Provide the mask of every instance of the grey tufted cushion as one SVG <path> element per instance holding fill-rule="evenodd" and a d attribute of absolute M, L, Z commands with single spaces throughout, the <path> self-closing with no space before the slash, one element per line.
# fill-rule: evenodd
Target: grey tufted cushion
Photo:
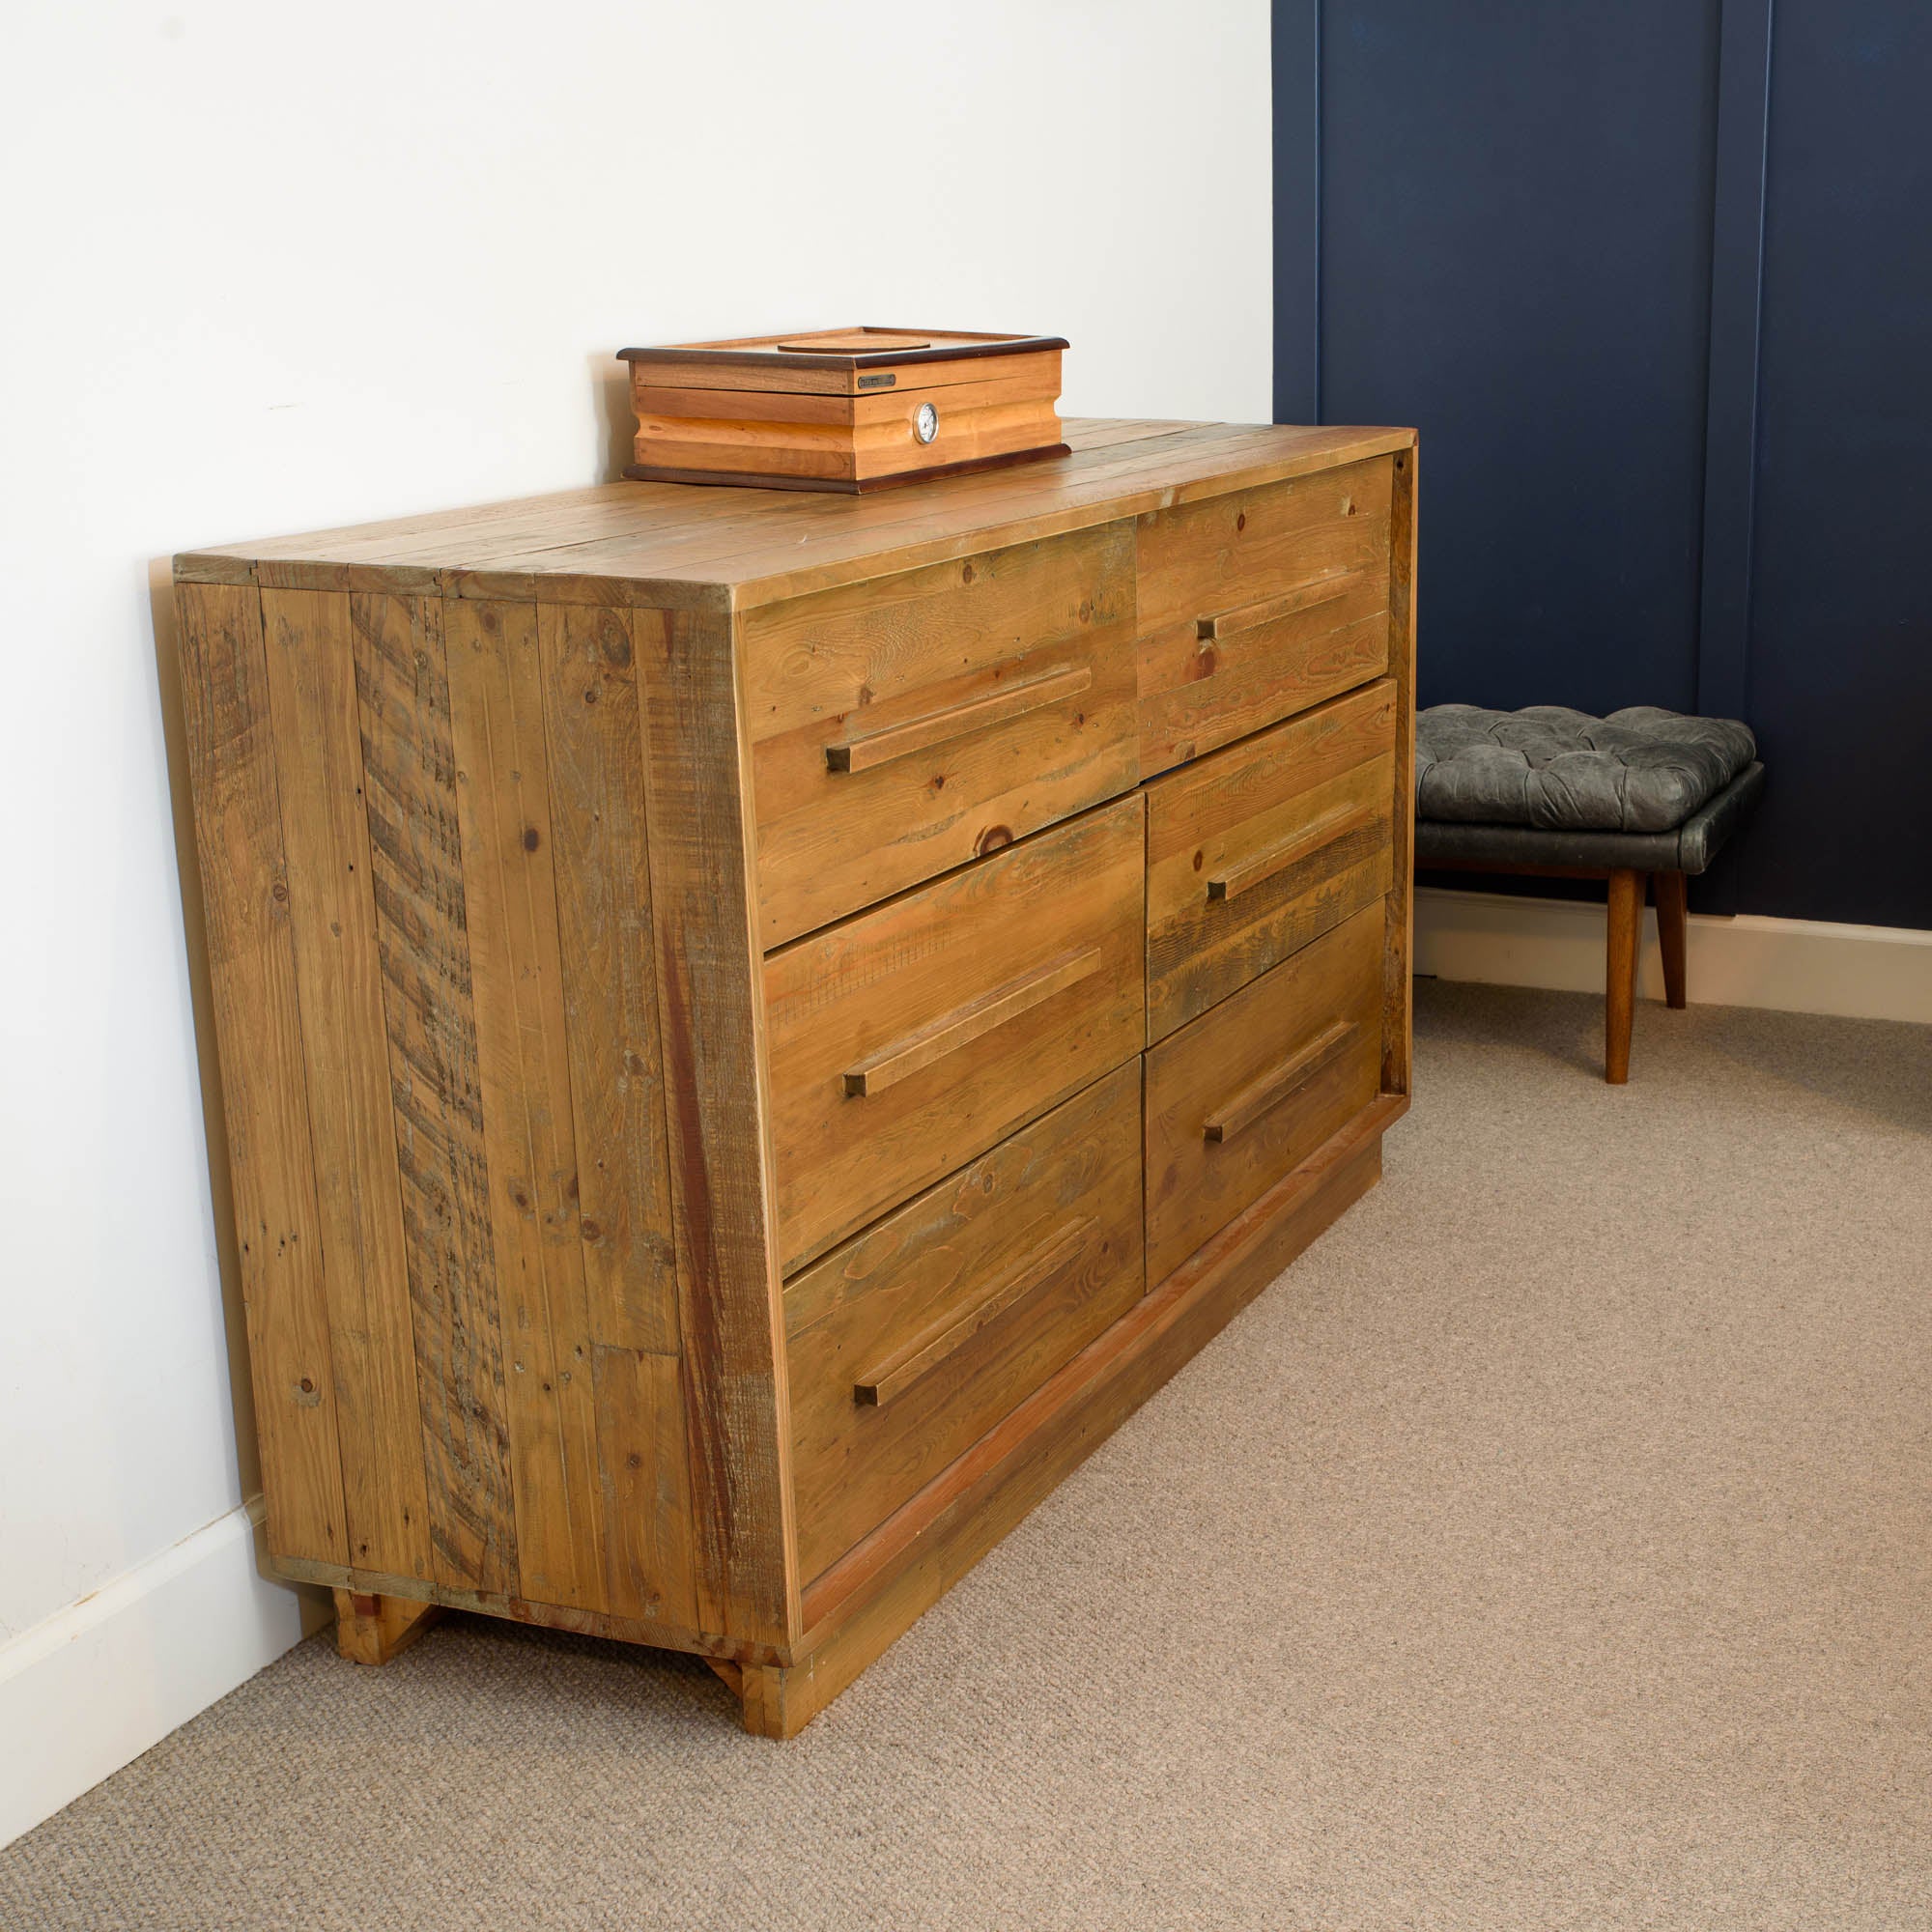
<path fill-rule="evenodd" d="M 1562 706 L 1535 706 L 1512 713 L 1452 703 L 1423 710 L 1416 720 L 1416 806 L 1418 818 L 1435 821 L 1521 826 L 1551 831 L 1663 832 L 1680 825 L 1754 761 L 1756 745 L 1748 727 L 1734 721 L 1690 717 L 1654 707 L 1628 707 L 1601 720 Z"/>

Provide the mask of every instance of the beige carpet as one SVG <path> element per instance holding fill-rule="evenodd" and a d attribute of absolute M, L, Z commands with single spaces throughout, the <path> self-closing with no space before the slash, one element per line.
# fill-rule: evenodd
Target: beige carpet
<path fill-rule="evenodd" d="M 684 1660 L 465 1620 L 439 1630 L 385 1672 L 355 1670 L 311 1641 L 1 1856 L 0 1926 L 256 1928 L 1061 1928 L 1925 1927 L 1932 1910 L 1932 1030 L 1718 1010 L 1639 1010 L 1634 1085 L 1609 1091 L 1595 1077 L 1602 1007 L 1585 998 L 1424 985 L 1419 1002 L 1418 1108 L 1388 1143 L 1387 1180 L 793 1746 L 746 1739 L 710 1672 Z"/>

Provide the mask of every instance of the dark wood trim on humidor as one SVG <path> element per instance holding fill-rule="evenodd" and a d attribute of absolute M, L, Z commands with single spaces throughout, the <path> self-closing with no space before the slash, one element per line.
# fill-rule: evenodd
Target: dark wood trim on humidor
<path fill-rule="evenodd" d="M 652 348 L 632 347 L 617 351 L 617 358 L 702 366 L 779 366 L 841 373 L 856 369 L 968 359 L 1063 350 L 1070 346 L 1065 337 L 1006 337 L 956 346 L 957 331 L 927 330 L 924 334 L 955 336 L 955 346 L 918 350 L 886 350 L 848 354 L 780 351 L 776 344 L 783 338 L 772 338 L 772 346 L 760 350 L 685 347 Z"/>
<path fill-rule="evenodd" d="M 630 480 L 851 495 L 862 495 L 1048 458 L 1065 457 L 1073 453 L 1065 442 L 861 480 L 793 477 L 753 472 L 693 470 L 637 464 L 626 466 L 623 475 Z"/>

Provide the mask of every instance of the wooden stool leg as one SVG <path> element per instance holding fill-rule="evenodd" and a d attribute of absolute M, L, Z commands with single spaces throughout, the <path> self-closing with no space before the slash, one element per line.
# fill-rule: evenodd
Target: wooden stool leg
<path fill-rule="evenodd" d="M 341 1656 L 353 1662 L 374 1665 L 385 1663 L 413 1641 L 441 1615 L 441 1605 L 390 1596 L 365 1594 L 337 1588 L 334 1592 L 337 1613 L 338 1649 Z"/>
<path fill-rule="evenodd" d="M 1606 1031 L 1605 1078 L 1609 1084 L 1624 1084 L 1628 1081 L 1634 1015 L 1636 965 L 1644 906 L 1646 874 L 1633 869 L 1616 869 L 1609 874 L 1606 959 Z"/>
<path fill-rule="evenodd" d="M 1653 874 L 1662 966 L 1668 1008 L 1682 1009 L 1687 1006 L 1686 974 L 1688 943 L 1688 877 L 1681 870 Z"/>

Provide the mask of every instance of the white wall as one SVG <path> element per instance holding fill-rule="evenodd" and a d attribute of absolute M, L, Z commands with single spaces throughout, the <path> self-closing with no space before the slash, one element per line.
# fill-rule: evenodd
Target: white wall
<path fill-rule="evenodd" d="M 956 5 L 547 0 L 542 6 L 94 0 L 87 6 L 7 9 L 0 248 L 13 286 L 0 308 L 0 672 L 7 869 L 0 977 L 0 1841 L 57 1805 L 296 1639 L 296 1598 L 250 1577 L 222 1297 L 195 1042 L 150 571 L 173 550 L 581 483 L 611 472 L 617 346 L 859 321 L 1052 331 L 1068 335 L 1066 412 L 1265 420 L 1269 410 L 1269 109 L 1266 0 L 975 0 Z"/>

